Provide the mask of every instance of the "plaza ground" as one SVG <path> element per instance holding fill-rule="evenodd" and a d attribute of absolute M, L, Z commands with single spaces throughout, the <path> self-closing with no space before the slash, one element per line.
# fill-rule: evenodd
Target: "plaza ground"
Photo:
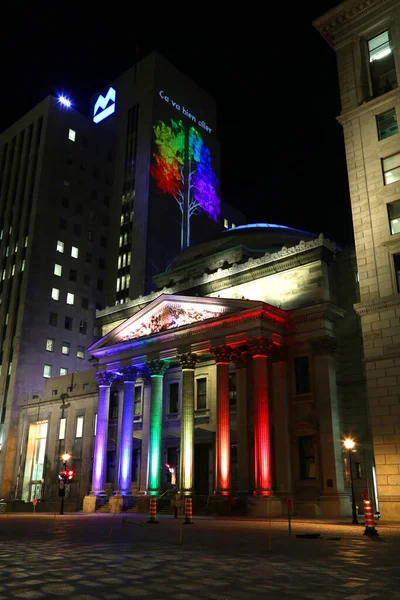
<path fill-rule="evenodd" d="M 193 524 L 183 524 L 183 520 L 169 515 L 158 517 L 159 524 L 149 524 L 147 515 L 95 514 L 74 513 L 66 514 L 0 514 L 0 600 L 41 600 L 61 598 L 68 600 L 117 600 L 129 598 L 143 598 L 151 600 L 213 600 L 282 598 L 319 600 L 330 598 L 346 600 L 400 599 L 400 523 L 378 523 L 379 537 L 364 536 L 364 526 L 347 524 L 345 520 L 293 520 L 290 537 L 286 520 L 194 517 Z M 320 534 L 318 539 L 298 538 L 298 534 Z"/>

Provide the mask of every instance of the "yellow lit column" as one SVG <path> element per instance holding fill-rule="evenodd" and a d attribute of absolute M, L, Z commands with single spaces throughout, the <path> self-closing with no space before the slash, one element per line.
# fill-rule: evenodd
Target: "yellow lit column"
<path fill-rule="evenodd" d="M 188 496 L 193 494 L 194 480 L 194 373 L 197 356 L 191 353 L 187 353 L 178 356 L 182 369 L 182 394 L 181 417 L 180 463 L 180 489 L 183 494 Z"/>

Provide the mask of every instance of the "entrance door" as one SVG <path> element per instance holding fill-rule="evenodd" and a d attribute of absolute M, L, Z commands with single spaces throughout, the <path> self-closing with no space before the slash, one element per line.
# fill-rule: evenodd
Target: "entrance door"
<path fill-rule="evenodd" d="M 209 444 L 195 444 L 194 449 L 194 487 L 196 495 L 202 495 L 209 496 L 210 492 L 209 487 Z"/>

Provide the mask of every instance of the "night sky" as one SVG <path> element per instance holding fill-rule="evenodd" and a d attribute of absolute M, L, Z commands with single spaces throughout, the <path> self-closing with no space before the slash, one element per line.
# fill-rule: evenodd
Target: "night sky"
<path fill-rule="evenodd" d="M 276 6 L 239 3 L 240 13 L 233 12 L 236 5 L 230 5 L 229 11 L 215 13 L 217 3 L 188 4 L 165 2 L 161 13 L 157 2 L 138 9 L 139 3 L 72 2 L 52 3 L 39 1 L 22 8 L 20 3 L 3 10 L 0 27 L 1 87 L 0 132 L 47 96 L 63 90 L 71 96 L 77 109 L 87 114 L 90 95 L 133 65 L 139 48 L 139 57 L 156 50 L 217 99 L 218 112 L 218 137 L 221 144 L 221 189 L 223 199 L 246 213 L 248 222 L 265 222 L 283 224 L 323 234 L 342 245 L 352 243 L 353 236 L 342 129 L 335 119 L 340 114 L 340 105 L 335 53 L 312 26 L 312 21 L 337 4 L 334 0 L 311 0 L 306 2 L 280 3 Z"/>

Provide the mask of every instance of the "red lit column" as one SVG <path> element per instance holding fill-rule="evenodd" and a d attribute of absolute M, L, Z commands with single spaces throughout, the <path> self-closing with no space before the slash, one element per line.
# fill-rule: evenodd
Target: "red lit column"
<path fill-rule="evenodd" d="M 238 493 L 247 496 L 249 492 L 249 472 L 248 431 L 248 383 L 247 379 L 248 355 L 246 351 L 240 351 L 235 353 L 232 357 L 236 367 L 236 430 L 237 452 L 237 475 Z"/>
<path fill-rule="evenodd" d="M 268 377 L 267 362 L 267 358 L 273 347 L 273 342 L 261 337 L 250 341 L 249 346 L 249 350 L 252 356 L 253 366 L 254 413 L 254 463 L 255 483 L 254 496 L 266 496 L 270 495 L 271 482 L 271 455 L 270 436 L 269 413 Z"/>
<path fill-rule="evenodd" d="M 215 489 L 216 493 L 226 497 L 231 494 L 231 469 L 230 446 L 230 416 L 229 393 L 229 367 L 232 351 L 230 346 L 222 346 L 211 348 L 211 353 L 215 355 L 217 375 L 217 401 L 216 444 L 216 458 Z"/>

